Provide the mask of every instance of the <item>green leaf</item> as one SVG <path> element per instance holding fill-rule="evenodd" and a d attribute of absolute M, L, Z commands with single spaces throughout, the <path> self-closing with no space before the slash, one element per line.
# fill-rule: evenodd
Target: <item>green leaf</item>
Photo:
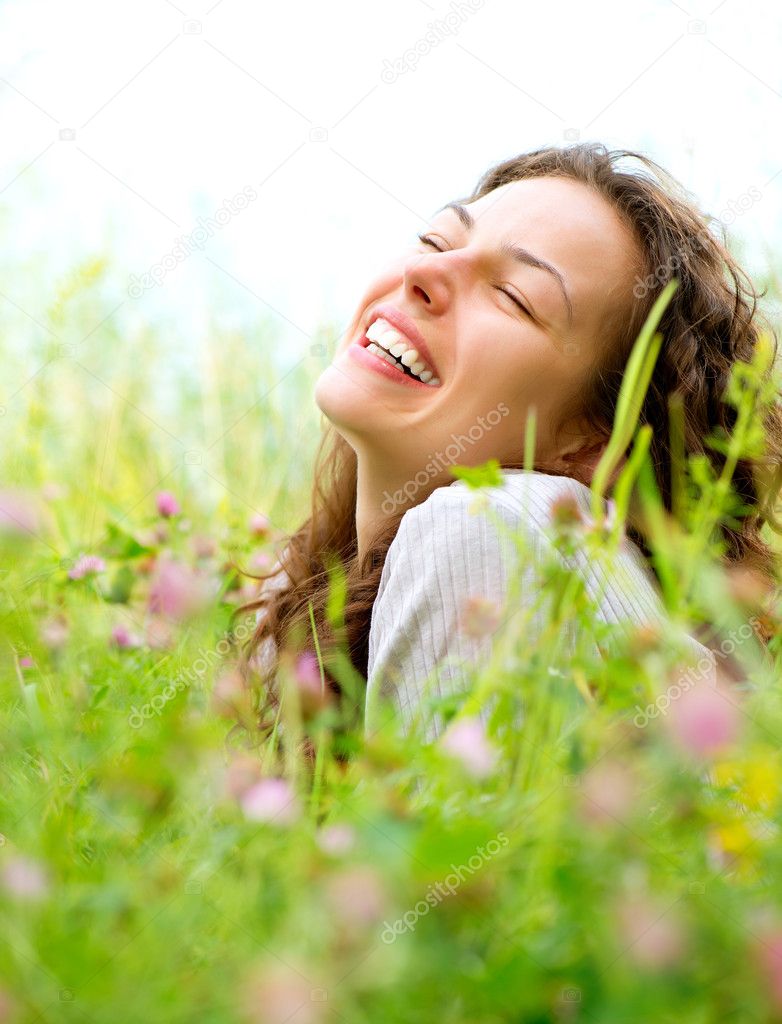
<path fill-rule="evenodd" d="M 117 523 L 109 522 L 106 527 L 107 536 L 102 546 L 102 552 L 112 558 L 133 558 L 151 552 L 153 549 L 140 543 L 134 536 L 120 527 Z"/>
<path fill-rule="evenodd" d="M 337 629 L 344 623 L 344 610 L 347 599 L 347 579 L 343 568 L 337 561 L 331 560 L 328 567 L 329 581 L 329 588 L 326 605 L 326 614 L 329 624 Z"/>
<path fill-rule="evenodd" d="M 109 590 L 105 595 L 105 599 L 111 603 L 115 603 L 124 604 L 128 603 L 136 577 L 132 569 L 126 565 L 122 565 L 117 570 L 112 578 Z"/>
<path fill-rule="evenodd" d="M 497 487 L 502 485 L 504 480 L 499 461 L 493 458 L 485 463 L 476 467 L 462 466 L 453 466 L 449 467 L 452 474 L 459 479 L 463 481 L 472 489 L 479 489 L 485 487 Z"/>
<path fill-rule="evenodd" d="M 611 476 L 630 443 L 651 379 L 663 340 L 662 334 L 655 330 L 678 285 L 677 279 L 672 278 L 655 301 L 637 337 L 626 365 L 617 401 L 612 433 L 605 450 L 593 474 L 591 489 L 591 508 L 593 519 L 601 523 L 603 516 L 602 499 Z"/>

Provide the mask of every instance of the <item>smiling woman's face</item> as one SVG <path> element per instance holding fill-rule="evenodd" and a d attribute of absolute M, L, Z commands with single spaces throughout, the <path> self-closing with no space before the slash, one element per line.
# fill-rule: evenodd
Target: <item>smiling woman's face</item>
<path fill-rule="evenodd" d="M 600 352 L 621 318 L 631 315 L 633 282 L 638 271 L 639 250 L 633 236 L 607 201 L 584 184 L 567 178 L 540 177 L 512 182 L 463 207 L 446 207 L 433 217 L 420 240 L 401 253 L 366 290 L 333 361 L 316 383 L 315 402 L 360 455 L 379 459 L 393 477 L 413 476 L 440 453 L 442 462 L 476 465 L 494 456 L 504 463 L 522 460 L 524 427 L 530 407 L 536 407 L 536 461 L 550 463 L 576 445 L 581 419 L 564 415 L 581 392 Z M 428 383 L 410 376 L 368 348 L 367 329 L 381 346 L 405 359 Z M 371 329 L 378 313 L 405 337 L 383 333 L 383 323 Z M 404 355 L 404 348 L 417 348 L 417 358 Z M 439 476 L 452 478 L 445 468 Z"/>

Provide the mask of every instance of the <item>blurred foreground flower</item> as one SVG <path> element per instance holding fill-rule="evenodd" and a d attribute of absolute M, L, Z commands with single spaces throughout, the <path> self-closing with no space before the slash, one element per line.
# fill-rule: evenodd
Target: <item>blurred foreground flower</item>
<path fill-rule="evenodd" d="M 105 571 L 106 567 L 104 559 L 99 556 L 82 554 L 76 561 L 73 567 L 69 570 L 68 575 L 69 579 L 77 580 L 92 576 Z"/>
<path fill-rule="evenodd" d="M 50 502 L 59 500 L 66 496 L 66 490 L 60 484 L 55 481 L 46 481 L 41 488 L 41 494 L 45 501 Z"/>
<path fill-rule="evenodd" d="M 639 968 L 656 971 L 675 966 L 686 952 L 686 937 L 675 905 L 670 906 L 644 895 L 623 898 L 617 909 L 617 921 L 619 928 L 619 938 L 624 947 L 624 952 Z"/>
<path fill-rule="evenodd" d="M 755 957 L 765 984 L 767 996 L 772 1007 L 782 1014 L 782 926 L 765 926 L 761 931 L 755 933 L 756 939 L 754 946 Z"/>
<path fill-rule="evenodd" d="M 725 685 L 700 683 L 671 702 L 666 722 L 674 741 L 684 753 L 699 759 L 709 759 L 733 745 L 738 739 L 741 727 L 741 713 L 738 703 L 738 695 L 730 691 Z"/>
<path fill-rule="evenodd" d="M 350 851 L 355 846 L 355 830 L 350 826 L 343 823 L 336 823 L 323 827 L 316 835 L 316 842 L 323 851 L 333 856 L 339 856 Z"/>
<path fill-rule="evenodd" d="M 24 490 L 0 490 L 0 537 L 4 534 L 35 534 L 39 527 L 39 519 L 37 506 L 33 496 Z"/>
<path fill-rule="evenodd" d="M 261 779 L 261 767 L 258 758 L 251 755 L 239 755 L 232 758 L 225 771 L 224 785 L 226 796 L 238 800 Z"/>
<path fill-rule="evenodd" d="M 265 538 L 269 535 L 270 529 L 270 522 L 267 516 L 260 513 L 255 513 L 250 517 L 249 526 L 250 533 L 257 538 Z"/>
<path fill-rule="evenodd" d="M 291 824 L 299 818 L 301 811 L 298 797 L 288 782 L 281 778 L 265 778 L 249 788 L 239 798 L 240 805 L 246 817 L 250 820 L 271 823 L 284 826 Z"/>
<path fill-rule="evenodd" d="M 199 559 L 207 559 L 213 557 L 217 551 L 217 542 L 211 537 L 204 534 L 197 534 L 192 538 L 191 543 L 194 554 Z"/>
<path fill-rule="evenodd" d="M 242 675 L 237 669 L 231 668 L 222 672 L 217 678 L 214 684 L 211 697 L 211 708 L 218 715 L 225 718 L 243 720 L 250 716 L 252 709 L 250 692 Z"/>
<path fill-rule="evenodd" d="M 47 618 L 41 623 L 40 630 L 40 636 L 42 641 L 49 650 L 54 651 L 62 649 L 65 645 L 68 639 L 70 631 L 67 618 L 61 613 Z"/>
<path fill-rule="evenodd" d="M 151 649 L 156 650 L 166 650 L 170 649 L 174 646 L 175 638 L 174 630 L 170 621 L 158 615 L 152 615 L 146 623 L 144 638 L 144 644 Z"/>
<path fill-rule="evenodd" d="M 13 1024 L 21 1018 L 18 1015 L 16 1002 L 10 994 L 5 988 L 0 988 L 0 1024 Z"/>
<path fill-rule="evenodd" d="M 333 916 L 340 924 L 353 928 L 366 928 L 382 920 L 387 906 L 387 899 L 384 886 L 378 872 L 368 865 L 347 868 L 333 875 L 326 884 L 326 894 Z"/>
<path fill-rule="evenodd" d="M 483 723 L 478 718 L 466 718 L 453 723 L 446 731 L 439 741 L 442 749 L 452 757 L 460 762 L 470 775 L 476 778 L 484 778 L 491 774 L 496 765 L 497 750 L 487 739 Z"/>
<path fill-rule="evenodd" d="M 477 639 L 494 634 L 500 625 L 502 616 L 502 608 L 498 603 L 488 598 L 473 595 L 464 601 L 462 607 L 461 629 L 467 636 Z"/>
<path fill-rule="evenodd" d="M 179 515 L 181 510 L 178 501 L 172 493 L 167 491 L 162 491 L 157 495 L 156 502 L 157 511 L 162 517 L 167 518 L 173 517 Z"/>
<path fill-rule="evenodd" d="M 325 682 L 321 680 L 319 663 L 316 655 L 312 652 L 307 651 L 298 655 L 295 661 L 293 673 L 303 714 L 305 718 L 311 717 L 321 710 L 330 702 L 330 691 Z"/>
<path fill-rule="evenodd" d="M 268 573 L 274 565 L 273 559 L 270 553 L 266 551 L 258 551 L 253 556 L 251 560 L 251 566 L 262 573 Z"/>
<path fill-rule="evenodd" d="M 316 983 L 309 966 L 298 964 L 294 967 L 287 956 L 265 962 L 252 971 L 243 986 L 242 1001 L 243 1020 L 250 1024 L 321 1024 L 326 1018 L 328 1000 L 327 991 Z"/>
<path fill-rule="evenodd" d="M 586 525 L 587 519 L 576 498 L 571 495 L 565 495 L 552 501 L 550 505 L 550 512 L 552 524 L 557 528 L 564 530 L 575 530 Z"/>
<path fill-rule="evenodd" d="M 112 629 L 110 637 L 112 645 L 121 649 L 140 647 L 141 641 L 136 635 L 131 633 L 125 625 L 119 624 Z"/>
<path fill-rule="evenodd" d="M 205 608 L 209 599 L 208 585 L 206 579 L 201 575 L 182 563 L 167 558 L 160 560 L 150 586 L 148 601 L 150 611 L 169 619 L 180 620 L 194 616 Z"/>
<path fill-rule="evenodd" d="M 167 524 L 163 522 L 159 522 L 149 533 L 147 537 L 147 541 L 151 546 L 156 547 L 165 545 L 169 540 L 170 535 Z"/>
<path fill-rule="evenodd" d="M 49 890 L 48 876 L 42 865 L 32 859 L 19 855 L 15 855 L 8 858 L 0 868 L 0 880 L 4 889 L 17 900 L 34 901 L 39 901 L 45 898 Z"/>
<path fill-rule="evenodd" d="M 637 802 L 637 781 L 629 765 L 613 758 L 600 761 L 586 772 L 581 779 L 581 801 L 579 809 L 582 816 L 588 822 L 601 825 L 624 822 L 631 817 Z"/>

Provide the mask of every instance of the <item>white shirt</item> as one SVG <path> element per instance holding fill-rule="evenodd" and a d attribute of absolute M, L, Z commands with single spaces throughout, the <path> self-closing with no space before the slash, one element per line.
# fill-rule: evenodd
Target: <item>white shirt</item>
<path fill-rule="evenodd" d="M 468 635 L 462 629 L 465 598 L 476 596 L 504 604 L 512 573 L 520 588 L 521 602 L 528 593 L 530 606 L 540 589 L 539 569 L 552 552 L 565 564 L 550 538 L 551 502 L 570 495 L 588 517 L 592 494 L 587 486 L 573 479 L 530 471 L 503 469 L 503 486 L 482 489 L 492 513 L 508 530 L 526 535 L 529 547 L 520 560 L 515 547 L 485 513 L 470 514 L 477 493 L 460 480 L 436 489 L 426 500 L 406 511 L 388 551 L 372 611 L 369 638 L 365 731 L 368 736 L 383 722 L 381 702 L 395 708 L 404 733 L 408 728 L 429 684 L 431 693 L 441 696 L 461 690 L 465 666 L 482 664 L 491 654 L 492 637 Z M 652 572 L 638 546 L 625 537 L 609 568 L 579 552 L 574 559 L 600 620 L 627 631 L 644 623 L 666 626 L 673 631 Z M 684 645 L 697 658 L 710 653 L 695 639 L 679 632 Z M 441 726 L 436 718 L 430 721 L 429 738 L 438 734 Z M 542 626 L 544 619 L 532 612 L 530 629 Z"/>

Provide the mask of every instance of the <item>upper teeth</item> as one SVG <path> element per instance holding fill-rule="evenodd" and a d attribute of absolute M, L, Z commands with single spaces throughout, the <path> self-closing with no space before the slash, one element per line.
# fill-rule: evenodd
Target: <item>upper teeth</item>
<path fill-rule="evenodd" d="M 430 386 L 440 386 L 440 380 L 433 373 L 407 338 L 380 316 L 366 331 L 366 335 L 370 340 L 369 350 L 397 366 L 397 359 L 410 369 L 411 373 Z"/>

